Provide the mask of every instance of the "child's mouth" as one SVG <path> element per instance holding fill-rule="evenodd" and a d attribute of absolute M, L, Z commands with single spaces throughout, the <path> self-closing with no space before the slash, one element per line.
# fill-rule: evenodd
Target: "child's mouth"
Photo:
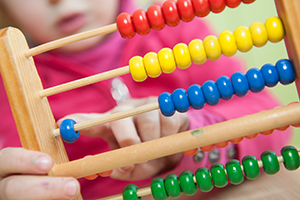
<path fill-rule="evenodd" d="M 77 14 L 71 14 L 64 17 L 58 21 L 57 25 L 60 31 L 65 34 L 70 34 L 74 33 L 83 27 L 85 23 L 86 19 L 84 14 L 80 14 L 76 13 Z"/>

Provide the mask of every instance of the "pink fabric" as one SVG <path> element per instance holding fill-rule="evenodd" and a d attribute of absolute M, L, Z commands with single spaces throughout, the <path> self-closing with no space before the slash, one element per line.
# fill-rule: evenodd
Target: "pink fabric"
<path fill-rule="evenodd" d="M 196 19 L 192 22 L 188 23 L 181 22 L 177 27 L 166 27 L 161 31 L 153 31 L 147 36 L 136 35 L 133 39 L 127 40 L 121 39 L 118 33 L 114 33 L 104 42 L 90 51 L 72 55 L 65 55 L 54 52 L 50 52 L 34 57 L 40 75 L 45 88 L 105 71 L 128 65 L 129 58 L 138 54 L 142 56 L 151 51 L 157 52 L 164 47 L 171 47 L 180 42 L 188 43 L 193 39 L 198 38 L 203 39 L 212 32 L 207 27 L 202 21 Z M 129 74 L 121 77 L 127 86 L 133 98 L 139 98 L 151 96 L 156 96 L 165 91 L 171 92 L 177 88 L 187 89 L 190 85 L 196 83 L 201 85 L 207 80 L 215 80 L 222 75 L 228 76 L 237 71 L 243 71 L 241 61 L 223 56 L 217 61 L 208 61 L 201 66 L 192 65 L 189 69 L 183 70 L 178 69 L 171 74 L 163 74 L 157 78 L 149 78 L 141 83 L 134 82 Z M 88 86 L 49 97 L 49 101 L 55 118 L 58 119 L 66 115 L 74 113 L 105 112 L 117 105 L 110 93 L 110 79 Z M 234 97 L 231 101 L 223 101 L 217 106 L 206 106 L 201 110 L 192 110 L 188 112 L 190 123 L 190 129 L 196 128 L 245 115 L 272 108 L 279 104 L 265 91 L 258 94 L 249 93 L 245 98 Z M 93 181 L 80 180 L 84 199 L 94 199 L 122 192 L 123 188 L 129 183 L 133 183 L 141 187 L 149 186 L 151 179 L 136 181 L 120 181 L 100 177 Z M 291 134 L 287 132 L 276 132 L 270 136 L 260 136 L 253 140 L 245 140 L 237 146 L 239 160 L 243 156 L 249 154 L 259 157 L 260 153 L 265 150 L 275 150 L 278 154 L 280 149 L 288 142 Z M 21 146 L 3 87 L 0 81 L 0 114 L 1 118 L 0 133 L 0 148 L 12 146 Z M 74 144 L 64 144 L 71 161 L 72 160 L 110 150 L 107 145 L 101 138 L 90 138 L 83 136 Z M 171 171 L 177 174 L 184 170 L 190 170 L 194 171 L 199 167 L 211 165 L 206 155 L 205 159 L 199 163 L 195 163 L 191 157 L 186 157 Z M 220 149 L 221 155 L 220 162 L 224 164 L 227 160 L 227 148 Z"/>

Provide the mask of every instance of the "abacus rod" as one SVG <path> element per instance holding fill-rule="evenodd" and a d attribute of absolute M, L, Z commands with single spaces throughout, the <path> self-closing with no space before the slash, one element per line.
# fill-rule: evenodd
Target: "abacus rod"
<path fill-rule="evenodd" d="M 146 195 L 151 195 L 151 188 L 149 187 L 144 187 L 146 188 L 141 188 L 137 190 L 137 196 L 139 197 L 148 196 Z M 116 195 L 115 195 L 99 199 L 97 200 L 123 200 L 123 198 L 122 194 L 118 194 Z M 277 155 L 277 158 L 279 163 L 283 163 L 284 162 L 283 157 L 282 155 Z M 257 160 L 259 168 L 261 168 L 263 167 L 263 163 L 262 160 Z M 195 176 L 194 175 L 193 179 L 195 183 L 196 184 L 197 184 Z M 243 166 L 244 165 L 241 165 L 242 171 L 244 171 Z M 300 157 L 300 150 L 298 150 L 298 153 Z M 227 175 L 226 169 L 223 170 L 226 172 Z"/>
<path fill-rule="evenodd" d="M 130 71 L 129 66 L 125 66 L 120 68 L 119 68 L 91 76 L 73 81 L 42 90 L 39 91 L 39 94 L 41 98 L 49 96 L 60 93 L 77 88 L 88 85 L 105 80 L 109 80 L 108 79 L 120 76 L 130 73 Z"/>
<path fill-rule="evenodd" d="M 101 172 L 107 171 L 118 168 L 159 158 L 199 147 L 221 142 L 248 135 L 300 122 L 300 104 L 298 103 L 286 106 L 272 109 L 249 115 L 200 128 L 183 132 L 177 134 L 138 144 L 118 149 L 92 156 L 54 166 L 50 173 L 54 176 L 71 176 L 76 178 L 80 178 Z"/>
<path fill-rule="evenodd" d="M 25 56 L 28 57 L 34 56 L 60 47 L 76 42 L 82 40 L 101 35 L 108 34 L 114 32 L 118 30 L 117 27 L 116 23 L 109 25 L 91 30 L 76 34 L 66 37 L 56 40 L 37 46 L 30 49 L 26 52 L 25 51 Z"/>
<path fill-rule="evenodd" d="M 159 109 L 159 105 L 158 102 L 153 102 L 155 103 L 152 103 L 135 108 L 116 113 L 106 116 L 96 119 L 80 123 L 74 125 L 74 130 L 77 131 L 95 126 L 104 124 L 110 122 L 125 118 L 148 112 Z M 56 137 L 60 135 L 59 129 L 55 129 L 52 134 Z"/>

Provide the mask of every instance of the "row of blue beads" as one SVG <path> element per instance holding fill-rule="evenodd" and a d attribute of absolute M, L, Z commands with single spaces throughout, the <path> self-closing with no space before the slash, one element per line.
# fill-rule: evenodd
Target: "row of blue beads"
<path fill-rule="evenodd" d="M 217 105 L 221 99 L 226 100 L 230 100 L 234 94 L 239 97 L 245 96 L 249 91 L 249 90 L 255 93 L 261 92 L 265 86 L 270 87 L 274 87 L 279 82 L 284 85 L 294 82 L 295 78 L 295 72 L 291 61 L 286 59 L 282 59 L 277 62 L 275 66 L 270 64 L 265 64 L 260 70 L 256 68 L 249 69 L 246 74 L 239 72 L 234 73 L 231 77 L 223 76 L 219 77 L 216 82 L 210 80 L 205 82 L 202 87 L 196 84 L 190 86 L 186 92 L 184 89 L 177 89 L 171 94 L 167 92 L 162 93 L 158 98 L 160 109 L 164 116 L 172 116 L 176 110 L 179 112 L 187 112 L 190 107 L 197 109 L 202 109 L 206 103 L 212 106 Z"/>

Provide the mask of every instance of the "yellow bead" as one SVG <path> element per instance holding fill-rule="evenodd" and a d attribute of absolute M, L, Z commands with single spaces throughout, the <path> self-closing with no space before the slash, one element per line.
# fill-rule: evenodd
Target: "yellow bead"
<path fill-rule="evenodd" d="M 129 64 L 130 71 L 133 79 L 138 82 L 144 81 L 147 77 L 147 75 L 144 66 L 143 62 L 143 58 L 139 56 L 135 56 L 130 59 Z"/>
<path fill-rule="evenodd" d="M 268 41 L 268 35 L 267 30 L 264 24 L 260 22 L 254 22 L 250 25 L 249 29 L 252 36 L 252 39 L 254 46 L 259 47 L 261 47 L 265 45 Z"/>
<path fill-rule="evenodd" d="M 221 56 L 222 54 L 220 45 L 217 37 L 212 35 L 210 35 L 206 37 L 203 42 L 204 43 L 204 47 L 206 52 L 207 58 L 212 61 L 218 60 Z"/>
<path fill-rule="evenodd" d="M 162 72 L 157 56 L 157 54 L 153 52 L 150 52 L 145 55 L 143 61 L 144 59 L 144 65 L 147 73 L 149 77 L 155 78 L 156 77 L 160 76 Z"/>
<path fill-rule="evenodd" d="M 169 48 L 162 48 L 158 53 L 158 58 L 161 68 L 164 73 L 172 73 L 176 68 L 176 63 L 174 58 L 173 51 Z"/>
<path fill-rule="evenodd" d="M 191 59 L 187 44 L 182 43 L 178 43 L 178 44 L 174 46 L 173 51 L 176 63 L 178 68 L 182 69 L 186 69 L 190 67 L 191 63 Z"/>
<path fill-rule="evenodd" d="M 207 59 L 207 57 L 202 40 L 198 39 L 195 39 L 191 41 L 188 46 L 189 48 L 190 55 L 193 62 L 194 63 L 199 65 L 205 63 Z"/>
<path fill-rule="evenodd" d="M 277 17 L 271 17 L 266 20 L 265 24 L 269 39 L 270 42 L 277 42 L 281 41 L 284 37 L 284 28 L 281 20 Z"/>
<path fill-rule="evenodd" d="M 222 31 L 219 36 L 219 41 L 223 55 L 230 57 L 231 56 L 235 55 L 237 51 L 237 47 L 234 35 L 233 34 L 231 31 Z"/>
<path fill-rule="evenodd" d="M 253 45 L 252 37 L 250 32 L 248 28 L 244 26 L 239 26 L 241 27 L 236 28 L 234 32 L 234 34 L 238 50 L 242 52 L 247 52 L 252 49 Z"/>

